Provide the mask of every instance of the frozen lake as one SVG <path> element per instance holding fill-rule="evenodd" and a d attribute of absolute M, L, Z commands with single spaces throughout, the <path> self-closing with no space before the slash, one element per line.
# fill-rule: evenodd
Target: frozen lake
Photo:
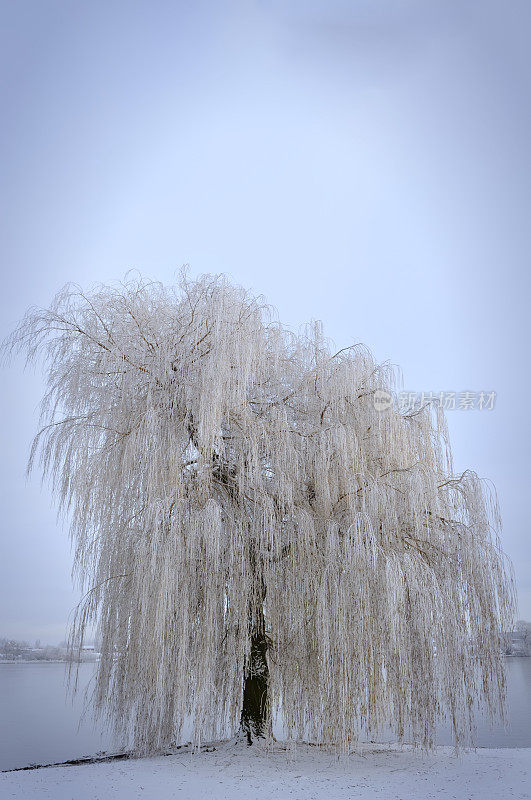
<path fill-rule="evenodd" d="M 94 664 L 87 663 L 80 666 L 79 677 L 80 691 L 73 701 L 65 696 L 65 663 L 2 663 L 0 667 L 0 769 L 8 769 L 35 763 L 56 762 L 113 750 L 113 743 L 109 735 L 100 735 L 89 718 L 82 719 L 83 694 L 94 672 Z M 508 658 L 508 711 L 510 727 L 507 731 L 502 728 L 490 729 L 488 723 L 479 723 L 476 744 L 481 747 L 531 747 L 531 658 Z M 441 730 L 438 740 L 438 744 L 452 744 L 451 738 L 445 730 Z"/>

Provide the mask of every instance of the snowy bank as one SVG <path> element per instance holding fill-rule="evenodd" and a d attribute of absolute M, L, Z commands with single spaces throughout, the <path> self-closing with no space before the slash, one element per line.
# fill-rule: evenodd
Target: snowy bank
<path fill-rule="evenodd" d="M 510 797 L 514 800 L 529 798 L 527 774 L 531 765 L 531 749 L 481 749 L 456 756 L 452 748 L 441 747 L 431 756 L 393 745 L 365 745 L 361 752 L 341 758 L 307 745 L 299 745 L 295 759 L 280 743 L 268 752 L 229 743 L 222 743 L 195 756 L 185 751 L 168 756 L 46 768 L 0 774 L 0 795 L 4 798 L 52 798 L 56 800 L 132 800 L 139 798 L 197 800 L 203 799 L 258 800 L 269 798 L 290 798 L 294 800 L 327 800 L 379 798 L 383 800 L 421 800 L 440 797 L 449 800 L 497 800 Z"/>

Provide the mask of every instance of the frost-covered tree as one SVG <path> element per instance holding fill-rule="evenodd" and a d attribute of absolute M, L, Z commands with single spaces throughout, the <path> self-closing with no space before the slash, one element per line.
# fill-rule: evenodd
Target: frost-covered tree
<path fill-rule="evenodd" d="M 193 721 L 196 743 L 239 729 L 248 741 L 271 735 L 271 718 L 280 712 L 286 737 L 336 743 L 345 749 L 363 733 L 374 734 L 385 726 L 426 746 L 432 745 L 435 723 L 442 715 L 450 718 L 457 743 L 471 735 L 475 705 L 482 699 L 493 713 L 502 706 L 504 690 L 501 632 L 510 628 L 514 600 L 510 568 L 499 546 L 496 500 L 472 471 L 454 476 L 443 413 L 434 405 L 404 415 L 395 403 L 375 403 L 379 392 L 393 392 L 393 370 L 376 364 L 366 348 L 358 345 L 333 353 L 317 323 L 298 336 L 280 325 L 268 305 L 218 276 L 191 281 L 184 274 L 176 288 L 129 279 L 118 288 L 100 287 L 87 294 L 68 285 L 47 310 L 31 310 L 8 342 L 8 348 L 25 350 L 30 360 L 44 356 L 48 389 L 42 403 L 43 427 L 34 442 L 29 466 L 37 457 L 71 523 L 76 571 L 86 592 L 73 623 L 72 644 L 80 647 L 86 627 L 98 623 L 101 646 L 94 697 L 96 708 L 143 753 L 169 746 L 179 738 L 185 720 Z"/>

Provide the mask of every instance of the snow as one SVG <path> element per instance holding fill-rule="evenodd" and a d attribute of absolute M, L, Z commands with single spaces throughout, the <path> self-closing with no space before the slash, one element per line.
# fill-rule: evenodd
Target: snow
<path fill-rule="evenodd" d="M 293 800 L 364 800 L 377 797 L 383 800 L 428 800 L 433 797 L 452 800 L 490 800 L 528 798 L 527 774 L 531 765 L 531 749 L 477 749 L 457 755 L 452 748 L 440 747 L 431 755 L 394 745 L 364 745 L 359 752 L 339 758 L 333 754 L 308 745 L 299 745 L 295 755 L 278 742 L 270 752 L 226 742 L 196 754 L 181 752 L 167 756 L 48 768 L 0 774 L 0 795 L 3 799 L 48 798 L 55 800 L 132 800 L 138 798 L 160 800 L 179 798 L 183 800 L 258 800 L 269 798 L 289 798 Z"/>

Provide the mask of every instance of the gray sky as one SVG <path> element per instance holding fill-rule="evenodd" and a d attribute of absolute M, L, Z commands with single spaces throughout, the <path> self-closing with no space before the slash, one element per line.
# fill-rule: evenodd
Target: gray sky
<path fill-rule="evenodd" d="M 349 0 L 216 2 L 3 0 L 0 4 L 1 104 L 1 201 L 2 334 L 8 334 L 29 305 L 47 305 L 64 282 L 114 281 L 130 267 L 168 283 L 184 262 L 193 274 L 222 271 L 268 297 L 285 323 L 294 327 L 318 317 L 339 347 L 363 340 L 378 358 L 401 365 L 406 390 L 492 390 L 498 393 L 495 411 L 447 412 L 457 471 L 470 466 L 497 486 L 504 521 L 503 546 L 516 565 L 521 617 L 531 618 L 531 557 L 528 533 L 529 387 L 529 243 L 531 107 L 531 56 L 528 45 L 531 11 L 528 2 L 480 0 Z M 43 386 L 39 373 L 26 373 L 18 361 L 3 371 L 1 481 L 0 634 L 56 642 L 64 638 L 68 615 L 79 594 L 71 589 L 68 528 L 57 523 L 48 490 L 40 487 L 38 475 L 26 482 L 24 470 Z"/>

